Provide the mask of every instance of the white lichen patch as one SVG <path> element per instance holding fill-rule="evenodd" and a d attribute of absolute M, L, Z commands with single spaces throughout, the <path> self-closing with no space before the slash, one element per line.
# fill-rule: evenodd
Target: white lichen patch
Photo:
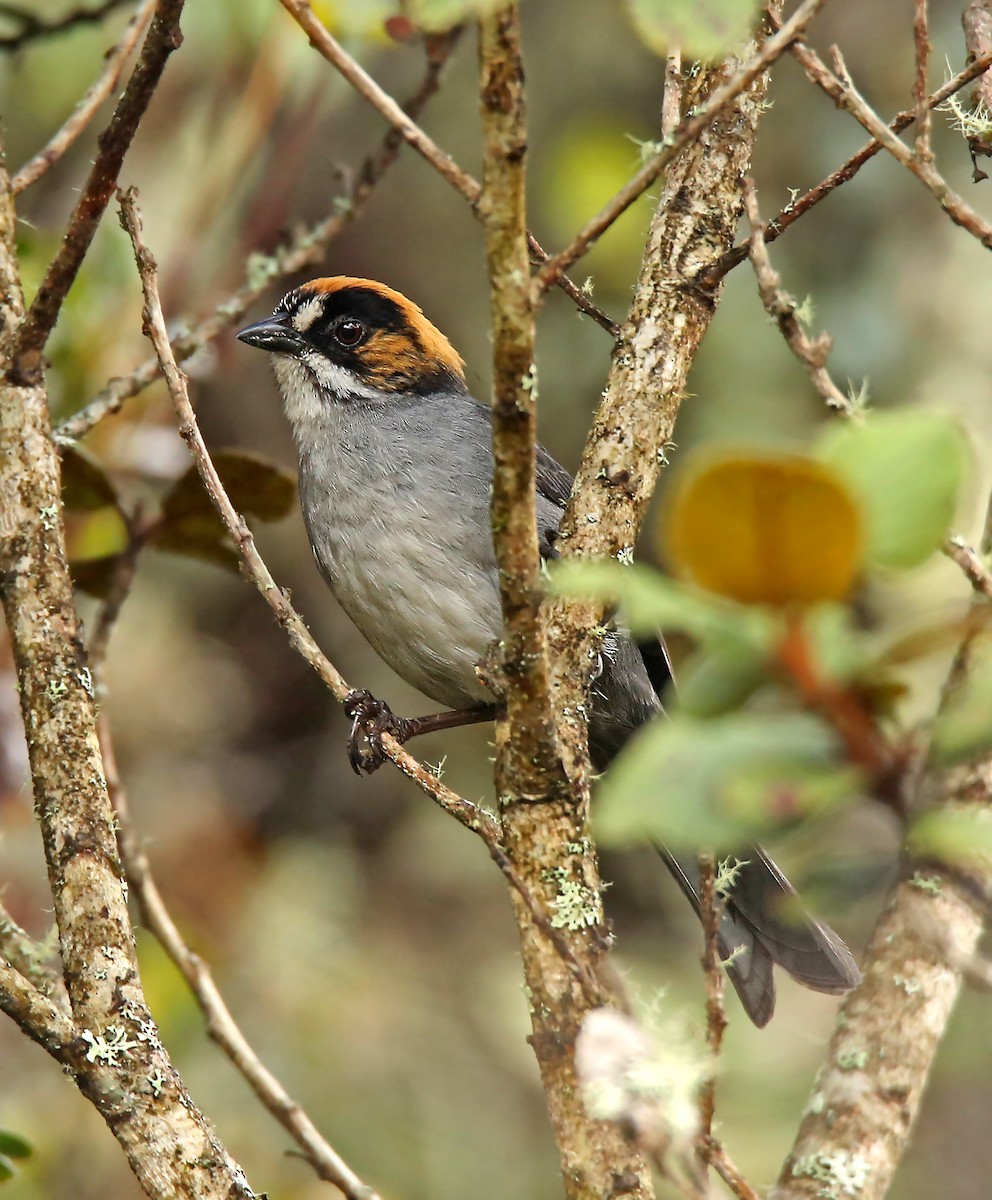
<path fill-rule="evenodd" d="M 842 1200 L 846 1197 L 857 1197 L 867 1182 L 871 1165 L 865 1155 L 849 1153 L 840 1149 L 830 1153 L 820 1152 L 804 1156 L 796 1160 L 792 1167 L 792 1176 L 811 1178 L 822 1185 L 817 1193 L 821 1200 Z"/>
<path fill-rule="evenodd" d="M 115 1065 L 131 1051 L 139 1047 L 139 1042 L 130 1040 L 124 1027 L 111 1024 L 102 1034 L 95 1034 L 88 1029 L 82 1030 L 81 1039 L 89 1044 L 85 1059 L 90 1062 L 103 1062 L 109 1065 Z"/>

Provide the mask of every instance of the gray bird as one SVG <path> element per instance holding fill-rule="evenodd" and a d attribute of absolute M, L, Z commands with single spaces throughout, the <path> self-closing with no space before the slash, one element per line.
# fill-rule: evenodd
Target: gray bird
<path fill-rule="evenodd" d="M 474 668 L 501 632 L 501 614 L 489 510 L 492 469 L 490 409 L 470 396 L 458 352 L 411 301 L 381 283 L 346 276 L 313 280 L 286 295 L 271 315 L 239 332 L 239 340 L 269 352 L 298 450 L 300 501 L 308 535 L 319 569 L 344 610 L 386 663 L 410 684 L 453 711 L 413 720 L 394 717 L 386 705 L 363 692 L 349 696 L 348 711 L 355 718 L 350 753 L 356 771 L 379 765 L 375 734 L 387 728 L 403 741 L 421 732 L 491 718 L 494 707 Z M 743 1005 L 756 1026 L 768 1023 L 775 1005 L 774 962 L 811 989 L 838 995 L 861 978 L 853 957 L 837 935 L 804 913 L 789 882 L 760 847 L 751 847 L 724 908 L 718 946 Z M 662 711 L 659 695 L 668 671 L 665 656 L 618 633 L 609 639 L 591 696 L 590 749 L 596 767 L 603 770 L 638 729 Z M 541 446 L 537 455 L 537 517 L 542 556 L 549 558 L 573 479 Z M 660 851 L 698 914 L 698 876 L 694 863 Z"/>

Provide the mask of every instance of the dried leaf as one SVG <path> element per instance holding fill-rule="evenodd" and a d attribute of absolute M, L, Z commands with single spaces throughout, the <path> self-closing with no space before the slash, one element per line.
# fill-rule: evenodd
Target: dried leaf
<path fill-rule="evenodd" d="M 63 503 L 68 510 L 91 512 L 107 506 L 116 506 L 118 497 L 115 488 L 96 459 L 77 445 L 61 447 L 61 474 Z"/>

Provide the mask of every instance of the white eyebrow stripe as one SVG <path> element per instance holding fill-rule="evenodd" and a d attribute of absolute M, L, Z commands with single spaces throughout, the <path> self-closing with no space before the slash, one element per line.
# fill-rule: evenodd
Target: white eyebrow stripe
<path fill-rule="evenodd" d="M 323 305 L 321 299 L 317 297 L 313 297 L 299 306 L 293 314 L 291 320 L 294 327 L 300 332 L 307 332 L 323 312 Z"/>

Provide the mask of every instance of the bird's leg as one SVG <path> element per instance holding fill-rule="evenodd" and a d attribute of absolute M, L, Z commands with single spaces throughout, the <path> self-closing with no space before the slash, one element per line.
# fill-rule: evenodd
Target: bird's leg
<path fill-rule="evenodd" d="M 388 733 L 401 743 L 423 734 L 491 720 L 495 718 L 499 706 L 495 704 L 483 704 L 465 709 L 444 711 L 416 718 L 404 718 L 396 716 L 385 702 L 376 698 L 366 690 L 351 690 L 345 699 L 343 706 L 346 713 L 353 720 L 348 742 L 349 761 L 357 774 L 374 772 L 387 759 L 382 746 L 382 734 Z"/>

